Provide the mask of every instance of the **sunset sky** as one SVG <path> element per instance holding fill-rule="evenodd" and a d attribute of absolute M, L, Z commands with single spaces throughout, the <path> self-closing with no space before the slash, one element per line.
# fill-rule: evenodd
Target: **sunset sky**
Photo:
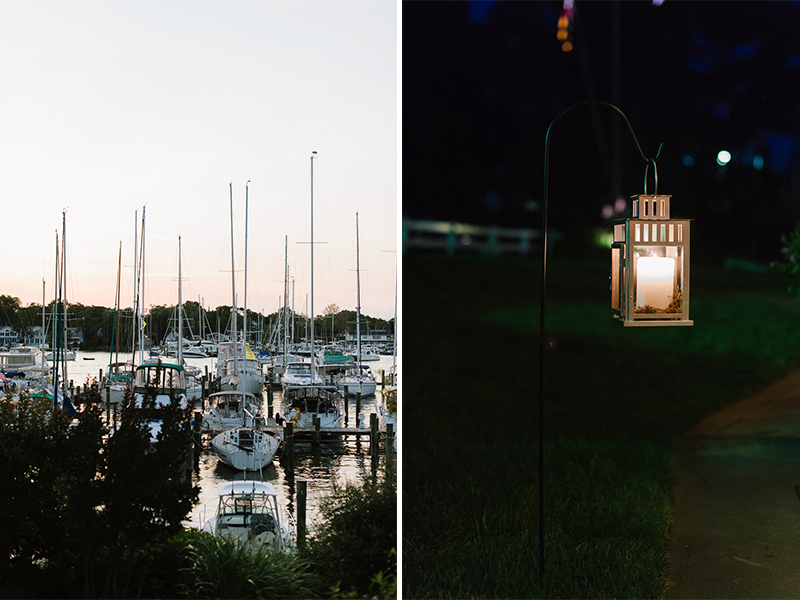
<path fill-rule="evenodd" d="M 207 308 L 231 304 L 230 183 L 233 187 L 235 260 L 239 306 L 244 302 L 245 183 L 249 183 L 247 308 L 272 313 L 283 294 L 285 236 L 297 312 L 303 312 L 310 287 L 310 156 L 314 150 L 314 226 L 315 248 L 315 314 L 333 302 L 343 309 L 356 308 L 356 216 L 359 212 L 362 313 L 389 319 L 394 315 L 397 253 L 398 201 L 397 3 L 387 0 L 219 1 L 9 2 L 0 0 L 0 191 L 3 215 L 0 237 L 0 293 L 18 297 L 25 304 L 42 302 L 42 279 L 46 280 L 45 301 L 53 299 L 56 232 L 62 233 L 62 210 L 66 208 L 67 299 L 87 305 L 114 306 L 120 241 L 122 245 L 122 305 L 133 305 L 134 236 L 146 205 L 146 305 L 177 303 L 178 235 L 182 237 L 183 299 L 203 302 Z"/>

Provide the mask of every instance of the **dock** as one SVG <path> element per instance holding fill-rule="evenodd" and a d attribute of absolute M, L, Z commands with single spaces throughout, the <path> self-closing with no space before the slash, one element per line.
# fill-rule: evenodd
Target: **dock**
<path fill-rule="evenodd" d="M 353 427 L 338 426 L 334 427 L 319 427 L 319 433 L 322 434 L 344 436 L 365 436 L 369 437 L 371 434 L 371 429 L 369 426 L 365 427 Z M 261 431 L 274 434 L 282 438 L 286 428 L 275 423 L 274 418 L 269 418 L 267 424 L 259 427 Z M 300 429 L 294 428 L 292 433 L 296 436 L 305 436 L 303 435 L 313 436 L 318 430 L 314 428 L 304 428 Z M 386 426 L 377 428 L 377 432 L 384 435 L 386 434 Z"/>

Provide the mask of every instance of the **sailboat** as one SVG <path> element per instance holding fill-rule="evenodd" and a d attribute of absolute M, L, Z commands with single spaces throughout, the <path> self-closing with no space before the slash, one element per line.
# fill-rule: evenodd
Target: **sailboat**
<path fill-rule="evenodd" d="M 181 351 L 179 346 L 177 361 L 163 360 L 159 357 L 149 358 L 141 362 L 135 369 L 134 394 L 135 409 L 147 410 L 151 416 L 150 421 L 151 441 L 156 441 L 161 428 L 161 421 L 160 410 L 169 405 L 173 396 L 177 398 L 180 408 L 185 412 L 190 411 L 201 393 L 201 388 L 187 389 L 186 374 Z M 181 239 L 179 235 L 178 242 L 178 287 L 179 335 L 182 335 L 181 318 L 182 305 L 181 284 Z"/>
<path fill-rule="evenodd" d="M 56 323 L 57 332 L 54 353 L 53 384 L 51 390 L 54 410 L 62 409 L 67 411 L 70 416 L 74 416 L 77 412 L 69 396 L 68 389 L 67 362 L 64 352 L 66 347 L 66 313 L 67 315 L 65 290 L 66 256 L 66 211 L 62 211 L 62 246 L 61 261 L 59 267 L 61 272 L 58 281 L 58 299 L 56 306 L 58 313 L 58 319 Z M 61 380 L 58 379 L 61 373 Z"/>
<path fill-rule="evenodd" d="M 238 391 L 244 394 L 262 394 L 264 381 L 259 361 L 246 342 L 246 334 L 240 345 L 238 338 L 237 318 L 238 310 L 235 288 L 235 276 L 233 230 L 233 210 L 232 187 L 231 183 L 230 192 L 231 219 L 232 317 L 233 342 L 220 342 L 217 366 L 217 373 L 220 380 L 220 388 L 224 391 Z M 246 326 L 246 284 L 245 286 L 245 328 Z M 245 263 L 245 278 L 247 272 Z M 248 246 L 245 240 L 245 248 Z"/>
<path fill-rule="evenodd" d="M 358 221 L 358 213 L 356 213 L 356 235 L 357 291 L 356 322 L 356 337 L 357 347 L 355 368 L 348 370 L 338 381 L 337 385 L 340 390 L 346 390 L 348 395 L 356 396 L 359 392 L 363 397 L 374 395 L 376 390 L 377 385 L 371 371 L 368 367 L 362 367 L 361 361 L 362 357 L 361 346 L 361 332 L 360 328 L 361 318 L 360 295 L 360 275 Z"/>
<path fill-rule="evenodd" d="M 321 427 L 332 427 L 337 426 L 344 416 L 343 399 L 336 386 L 314 385 L 314 380 L 318 376 L 315 364 L 314 333 L 314 246 L 313 223 L 313 161 L 317 151 L 313 151 L 311 158 L 311 292 L 310 317 L 311 322 L 310 335 L 310 367 L 309 372 L 312 385 L 292 386 L 284 388 L 283 407 L 287 420 L 293 423 L 295 428 L 310 428 L 314 426 L 314 418 L 319 417 Z"/>

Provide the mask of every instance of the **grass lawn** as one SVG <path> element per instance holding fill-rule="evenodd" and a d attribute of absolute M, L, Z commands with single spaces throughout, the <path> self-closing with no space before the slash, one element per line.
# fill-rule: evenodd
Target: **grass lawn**
<path fill-rule="evenodd" d="M 553 343 L 545 366 L 546 577 L 538 580 L 538 339 L 540 267 L 538 259 L 459 257 L 412 253 L 403 256 L 403 598 L 660 598 L 665 592 L 673 480 L 672 447 L 677 438 L 700 419 L 749 395 L 800 364 L 800 310 L 787 295 L 783 276 L 692 265 L 690 303 L 694 327 L 628 328 L 611 321 L 607 261 L 551 261 L 548 269 L 547 334 Z"/>

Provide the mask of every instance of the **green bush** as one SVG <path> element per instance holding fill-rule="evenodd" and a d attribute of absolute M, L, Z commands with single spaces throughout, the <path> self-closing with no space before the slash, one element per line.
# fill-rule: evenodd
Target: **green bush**
<path fill-rule="evenodd" d="M 380 481 L 369 479 L 361 485 L 349 483 L 335 489 L 320 505 L 322 520 L 314 534 L 308 541 L 305 553 L 314 564 L 336 597 L 353 597 L 348 595 L 336 595 L 355 592 L 360 598 L 370 594 L 377 594 L 381 597 L 390 597 L 382 594 L 396 594 L 397 496 L 396 478 L 389 477 Z"/>
<path fill-rule="evenodd" d="M 188 536 L 189 543 L 183 547 L 182 553 L 184 566 L 179 571 L 179 580 L 175 588 L 181 597 L 192 598 L 281 598 L 312 598 L 321 597 L 320 578 L 309 570 L 308 561 L 300 557 L 280 552 L 264 551 L 256 553 L 232 540 L 217 538 L 201 531 Z"/>

